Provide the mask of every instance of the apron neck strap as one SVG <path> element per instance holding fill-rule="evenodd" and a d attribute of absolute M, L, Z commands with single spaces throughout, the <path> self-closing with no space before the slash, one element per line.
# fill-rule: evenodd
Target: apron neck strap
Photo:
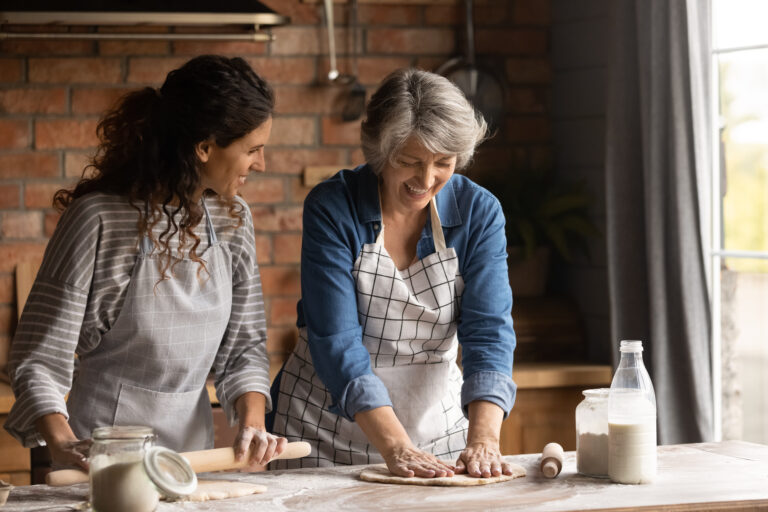
<path fill-rule="evenodd" d="M 433 197 L 430 201 L 430 212 L 429 214 L 436 253 L 446 249 L 446 243 L 439 216 L 436 203 L 436 197 Z M 375 241 L 376 244 L 384 245 L 384 235 L 385 227 L 383 221 L 383 213 L 382 218 L 381 229 Z M 381 197 L 379 192 L 379 202 L 381 206 Z"/>
<path fill-rule="evenodd" d="M 205 214 L 207 230 L 209 241 L 209 247 L 217 243 L 218 241 L 214 226 L 207 206 L 203 197 L 201 197 L 201 204 Z M 151 237 L 147 234 L 144 234 L 140 243 L 140 251 L 142 255 L 146 256 L 150 254 L 154 247 Z M 148 212 L 149 208 L 148 201 L 145 205 L 145 218 L 148 218 L 149 213 Z"/>

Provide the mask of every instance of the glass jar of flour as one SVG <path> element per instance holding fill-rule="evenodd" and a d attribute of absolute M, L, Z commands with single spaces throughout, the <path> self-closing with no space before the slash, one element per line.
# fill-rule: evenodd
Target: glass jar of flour
<path fill-rule="evenodd" d="M 138 426 L 97 427 L 93 432 L 89 458 L 90 496 L 92 509 L 97 512 L 153 512 L 158 504 L 160 493 L 171 498 L 177 498 L 193 492 L 197 485 L 196 475 L 189 465 L 188 461 L 172 450 L 155 446 L 155 437 L 151 428 Z"/>
<path fill-rule="evenodd" d="M 600 389 L 590 389 L 582 392 L 585 398 L 576 408 L 575 416 L 576 432 L 577 472 L 587 476 L 608 478 L 608 408 L 609 388 Z"/>
<path fill-rule="evenodd" d="M 656 476 L 657 464 L 656 402 L 653 385 L 643 362 L 641 341 L 623 340 L 620 346 L 621 358 L 610 388 L 608 408 L 609 452 L 608 474 L 612 481 L 625 484 L 642 484 L 652 482 Z"/>

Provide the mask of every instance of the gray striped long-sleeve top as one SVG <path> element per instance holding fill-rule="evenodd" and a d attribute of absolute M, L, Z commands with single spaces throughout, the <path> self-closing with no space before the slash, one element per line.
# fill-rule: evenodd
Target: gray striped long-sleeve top
<path fill-rule="evenodd" d="M 97 347 L 102 337 L 116 321 L 128 288 L 132 271 L 139 251 L 138 212 L 124 197 L 102 193 L 92 193 L 77 199 L 65 211 L 46 249 L 42 264 L 26 304 L 13 340 L 8 370 L 16 400 L 4 427 L 25 446 L 43 445 L 42 437 L 35 431 L 34 421 L 45 414 L 60 413 L 68 418 L 65 397 L 71 386 L 75 370 L 75 354 L 82 356 Z M 241 199 L 243 223 L 233 230 L 236 220 L 229 217 L 227 204 L 216 198 L 207 198 L 206 202 L 219 242 L 228 245 L 232 258 L 233 292 L 230 320 L 218 350 L 213 367 L 217 396 L 231 424 L 237 421 L 233 403 L 243 393 L 253 391 L 262 393 L 267 399 L 267 410 L 271 409 L 269 390 L 269 363 L 266 351 L 266 326 L 260 278 L 256 259 L 253 221 L 248 206 Z M 201 238 L 200 253 L 209 239 L 204 218 L 194 231 Z M 153 229 L 156 236 L 162 232 L 165 223 L 161 222 Z M 169 245 L 176 256 L 177 237 Z"/>

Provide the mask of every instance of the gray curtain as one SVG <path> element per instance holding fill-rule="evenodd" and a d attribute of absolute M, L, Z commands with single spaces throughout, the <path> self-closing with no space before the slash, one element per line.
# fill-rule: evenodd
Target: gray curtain
<path fill-rule="evenodd" d="M 644 340 L 644 358 L 656 390 L 660 444 L 667 444 L 713 440 L 712 377 L 710 347 L 710 308 L 708 296 L 706 260 L 702 252 L 706 242 L 708 163 L 706 155 L 707 140 L 708 6 L 707 0 L 613 0 L 611 4 L 613 50 L 610 63 L 606 131 L 607 252 L 614 363 L 618 362 L 618 342 L 622 339 Z"/>

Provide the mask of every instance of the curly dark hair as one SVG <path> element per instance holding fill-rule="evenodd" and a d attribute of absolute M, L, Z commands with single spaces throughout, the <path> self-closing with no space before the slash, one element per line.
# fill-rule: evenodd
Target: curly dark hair
<path fill-rule="evenodd" d="M 201 184 L 200 163 L 195 150 L 197 143 L 211 139 L 220 147 L 225 147 L 254 130 L 271 117 L 274 109 L 274 94 L 271 88 L 243 59 L 204 55 L 192 59 L 179 68 L 170 72 L 160 90 L 148 87 L 127 94 L 99 122 L 97 132 L 100 142 L 95 155 L 83 173 L 83 177 L 72 190 L 59 190 L 54 197 L 54 206 L 63 211 L 77 198 L 96 191 L 126 196 L 132 206 L 139 211 L 139 236 L 149 235 L 160 248 L 162 279 L 167 279 L 166 272 L 174 259 L 168 241 L 179 233 L 179 253 L 191 243 L 188 255 L 205 269 L 205 263 L 195 254 L 201 240 L 193 231 L 203 217 L 203 210 L 196 198 Z M 229 215 L 238 221 L 236 227 L 242 222 L 238 203 L 232 199 L 225 199 L 229 204 Z M 167 227 L 156 240 L 151 229 L 164 217 L 168 219 Z M 175 218 L 180 211 L 181 215 L 177 224 Z"/>

